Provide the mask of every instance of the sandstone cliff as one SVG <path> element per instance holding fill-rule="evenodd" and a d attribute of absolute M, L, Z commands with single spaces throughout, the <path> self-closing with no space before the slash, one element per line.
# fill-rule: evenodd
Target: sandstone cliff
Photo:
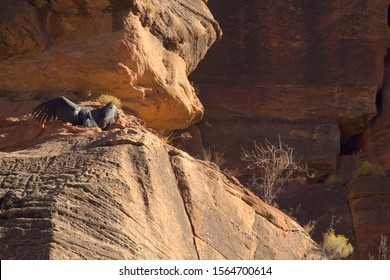
<path fill-rule="evenodd" d="M 192 136 L 192 143 L 179 143 L 190 153 L 201 158 L 224 155 L 223 169 L 242 171 L 245 165 L 238 159 L 242 147 L 249 148 L 253 142 L 280 138 L 295 149 L 297 157 L 318 171 L 318 178 L 306 185 L 290 185 L 277 202 L 282 209 L 294 216 L 302 226 L 311 221 L 318 223 L 312 238 L 319 243 L 333 216 L 343 221 L 336 225 L 336 232 L 349 237 L 355 248 L 355 258 L 365 258 L 376 253 L 381 235 L 390 235 L 389 204 L 389 181 L 385 173 L 390 171 L 389 136 L 389 59 L 387 54 L 389 14 L 388 2 L 383 0 L 332 1 L 280 0 L 242 1 L 158 0 L 39 0 L 3 0 L 0 5 L 0 251 L 2 258 L 108 259 L 292 259 L 321 258 L 317 246 L 298 224 L 276 209 L 265 204 L 234 179 L 228 177 L 212 164 L 200 161 L 164 143 L 142 124 L 158 129 L 173 130 L 187 127 Z M 76 102 L 90 102 L 102 93 L 120 97 L 125 110 L 109 132 L 70 126 L 59 121 L 42 126 L 32 121 L 30 113 L 33 107 L 50 96 L 66 95 Z M 386 172 L 380 177 L 358 177 L 353 172 L 360 157 L 378 164 Z M 222 31 L 206 5 L 210 7 L 224 31 L 224 36 L 209 52 L 205 61 L 198 65 L 212 44 L 221 37 Z M 198 126 L 189 126 L 201 120 L 205 105 L 205 116 Z M 191 77 L 196 83 L 190 83 L 187 77 L 197 68 Z"/>
<path fill-rule="evenodd" d="M 306 259 L 321 258 L 318 247 L 297 223 L 278 210 L 264 203 L 234 180 L 226 176 L 216 167 L 209 163 L 196 160 L 187 154 L 164 143 L 133 118 L 126 124 L 131 127 L 104 132 L 97 132 L 90 129 L 78 134 L 70 132 L 54 135 L 28 148 L 8 153 L 0 152 L 0 259 L 6 259 Z M 59 125 L 55 122 L 44 127 L 44 131 L 55 131 Z"/>
<path fill-rule="evenodd" d="M 221 30 L 203 1 L 176 0 L 168 1 L 143 0 L 125 1 L 73 1 L 69 0 L 47 1 L 6 1 L 0 3 L 0 151 L 0 258 L 5 259 L 315 259 L 323 258 L 317 245 L 299 225 L 274 207 L 268 206 L 234 179 L 225 175 L 215 165 L 197 160 L 185 153 L 164 143 L 144 125 L 143 120 L 150 127 L 168 129 L 184 128 L 199 120 L 203 113 L 203 107 L 187 77 L 195 68 L 213 42 L 221 36 Z M 131 117 L 121 112 L 116 124 L 108 132 L 71 126 L 56 120 L 42 126 L 33 121 L 30 113 L 39 100 L 58 95 L 66 95 L 77 102 L 104 93 L 121 98 L 125 110 L 141 118 Z"/>
<path fill-rule="evenodd" d="M 253 141 L 272 140 L 280 138 L 294 147 L 302 160 L 307 161 L 317 169 L 327 171 L 336 169 L 339 154 L 352 154 L 354 137 L 361 134 L 369 125 L 370 120 L 377 114 L 376 101 L 383 84 L 383 68 L 388 42 L 387 10 L 389 2 L 384 0 L 330 1 L 278 0 L 244 1 L 234 0 L 230 1 L 217 0 L 209 2 L 209 6 L 224 31 L 224 37 L 209 52 L 206 60 L 200 64 L 192 77 L 201 87 L 200 98 L 206 109 L 207 124 L 201 124 L 203 139 L 206 146 L 225 155 L 227 166 L 233 169 L 241 165 L 238 160 L 241 146 L 248 147 Z M 222 136 L 230 141 L 220 142 Z"/>
<path fill-rule="evenodd" d="M 183 128 L 194 122 L 199 121 L 203 114 L 203 107 L 187 77 L 195 68 L 213 42 L 221 36 L 221 30 L 203 1 L 175 0 L 160 1 L 152 0 L 139 0 L 119 1 L 97 0 L 75 1 L 69 0 L 49 1 L 5 0 L 1 2 L 0 19 L 0 92 L 34 93 L 42 96 L 60 92 L 66 93 L 89 91 L 108 94 L 120 97 L 125 105 L 152 127 L 171 129 Z"/>
<path fill-rule="evenodd" d="M 205 118 L 199 125 L 205 148 L 223 155 L 225 160 L 224 168 L 235 169 L 246 171 L 240 159 L 241 147 L 249 149 L 255 140 L 261 142 L 281 139 L 295 149 L 297 158 L 307 163 L 319 172 L 318 180 L 308 185 L 288 186 L 278 202 L 281 208 L 292 213 L 302 225 L 312 222 L 317 223 L 313 237 L 319 243 L 333 217 L 342 219 L 335 231 L 349 237 L 355 248 L 355 257 L 377 256 L 381 235 L 390 236 L 389 203 L 389 182 L 386 174 L 379 178 L 356 178 L 350 175 L 345 176 L 345 170 L 352 170 L 361 156 L 390 173 L 389 134 L 389 80 L 389 2 L 382 0 L 337 0 L 325 1 L 285 0 L 233 1 L 211 0 L 208 5 L 224 31 L 223 39 L 216 43 L 191 77 L 200 87 L 200 99 L 205 108 Z"/>

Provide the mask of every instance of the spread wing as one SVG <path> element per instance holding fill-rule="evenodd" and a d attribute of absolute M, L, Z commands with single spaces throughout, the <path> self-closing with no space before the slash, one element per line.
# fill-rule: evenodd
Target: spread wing
<path fill-rule="evenodd" d="M 35 119 L 39 122 L 43 122 L 43 123 L 47 122 L 51 120 L 57 119 L 77 125 L 81 123 L 80 122 L 78 115 L 81 109 L 81 107 L 72 102 L 68 99 L 62 96 L 47 101 L 40 104 L 33 109 L 33 115 Z"/>
<path fill-rule="evenodd" d="M 109 103 L 102 107 L 98 109 L 93 110 L 92 112 L 92 116 L 96 122 L 98 126 L 104 130 L 108 128 L 111 124 L 113 124 L 116 118 L 118 113 L 117 108 L 114 103 L 110 102 Z"/>

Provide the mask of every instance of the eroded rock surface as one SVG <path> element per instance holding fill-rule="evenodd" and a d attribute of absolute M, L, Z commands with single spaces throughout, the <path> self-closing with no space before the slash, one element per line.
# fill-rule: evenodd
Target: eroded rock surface
<path fill-rule="evenodd" d="M 214 166 L 195 159 L 183 152 L 163 143 L 160 139 L 135 122 L 132 128 L 116 129 L 106 132 L 95 132 L 53 136 L 29 148 L 7 153 L 0 152 L 0 259 L 265 259 L 317 259 L 321 257 L 317 246 L 297 223 L 278 210 L 265 204 L 235 181 L 227 177 Z M 58 125 L 54 122 L 45 126 L 46 130 Z"/>
<path fill-rule="evenodd" d="M 0 3 L 0 92 L 16 92 L 21 95 L 33 92 L 42 96 L 60 92 L 80 92 L 91 91 L 97 94 L 110 94 L 121 98 L 125 106 L 129 108 L 152 127 L 174 129 L 187 127 L 192 123 L 200 120 L 203 114 L 203 107 L 187 77 L 195 68 L 213 42 L 221 36 L 221 30 L 203 1 L 176 0 L 163 1 L 149 0 L 120 1 L 96 0 L 76 1 L 68 0 L 48 1 L 43 5 L 37 5 L 35 1 L 5 0 Z"/>

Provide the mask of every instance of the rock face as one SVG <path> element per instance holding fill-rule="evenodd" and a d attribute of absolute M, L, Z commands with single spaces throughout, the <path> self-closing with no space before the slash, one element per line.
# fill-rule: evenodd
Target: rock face
<path fill-rule="evenodd" d="M 381 235 L 389 235 L 389 177 L 355 177 L 359 162 L 354 153 L 364 152 L 358 156 L 377 163 L 390 172 L 389 135 L 390 78 L 388 45 L 389 7 L 385 0 L 328 1 L 286 0 L 210 1 L 209 5 L 224 29 L 225 36 L 191 77 L 200 85 L 190 83 L 187 77 L 197 66 L 210 46 L 221 37 L 221 30 L 206 6 L 206 0 L 95 0 L 55 0 L 2 0 L 0 8 L 0 259 L 322 259 L 317 245 L 299 225 L 277 209 L 266 204 L 213 164 L 197 160 L 185 153 L 164 143 L 138 119 L 122 113 L 111 131 L 75 127 L 56 121 L 42 126 L 32 122 L 31 110 L 43 97 L 65 95 L 78 102 L 104 93 L 120 97 L 127 112 L 141 118 L 150 127 L 169 130 L 183 128 L 192 138 L 179 137 L 174 143 L 199 158 L 223 158 L 224 166 L 238 174 L 244 167 L 239 158 L 242 146 L 249 150 L 254 141 L 281 140 L 294 148 L 298 159 L 309 163 L 320 175 L 314 184 L 289 186 L 277 202 L 284 211 L 291 211 L 301 225 L 316 221 L 313 240 L 320 242 L 332 219 L 343 218 L 334 231 L 348 237 L 355 248 L 354 258 L 376 257 Z M 192 125 L 201 119 L 204 111 L 197 94 L 206 108 L 205 119 L 198 125 Z"/>
<path fill-rule="evenodd" d="M 222 173 L 215 165 L 197 160 L 185 153 L 164 143 L 141 124 L 135 117 L 129 118 L 121 114 L 111 132 L 75 127 L 56 121 L 41 126 L 32 121 L 31 110 L 46 95 L 71 95 L 76 98 L 87 94 L 110 94 L 121 98 L 124 106 L 152 127 L 174 129 L 187 127 L 201 118 L 203 109 L 187 77 L 195 68 L 213 42 L 221 36 L 221 30 L 205 5 L 207 1 L 194 0 L 157 1 L 153 0 L 113 1 L 102 0 L 14 1 L 6 0 L 0 4 L 0 107 L 0 161 L 0 259 L 318 259 L 323 258 L 318 247 L 297 223 L 275 208 L 265 204 L 236 181 Z M 205 153 L 199 137 L 190 144 L 195 152 Z M 193 126 L 190 131 L 200 134 Z"/>
<path fill-rule="evenodd" d="M 379 164 L 385 171 L 390 171 L 390 135 L 389 131 L 390 125 L 390 57 L 388 52 L 385 63 L 384 85 L 379 95 L 378 101 L 377 101 L 379 109 L 378 115 L 374 118 L 369 127 L 364 133 L 357 138 L 357 146 L 368 155 L 370 160 Z"/>
<path fill-rule="evenodd" d="M 227 166 L 233 169 L 240 165 L 238 158 L 242 147 L 249 147 L 255 141 L 274 140 L 279 137 L 295 148 L 299 156 L 319 170 L 331 170 L 336 168 L 338 155 L 351 153 L 350 145 L 353 138 L 363 132 L 377 112 L 376 97 L 383 84 L 383 61 L 388 43 L 387 9 L 388 1 L 381 0 L 335 1 L 296 1 L 291 0 L 231 1 L 216 0 L 209 2 L 209 6 L 224 31 L 224 38 L 212 48 L 205 61 L 199 65 L 192 77 L 200 85 L 200 98 L 206 109 L 205 118 L 208 122 L 200 125 L 204 144 L 225 155 Z"/>
<path fill-rule="evenodd" d="M 25 149 L 7 153 L 0 152 L 0 259 L 7 259 L 265 259 L 317 259 L 322 257 L 317 246 L 297 223 L 278 210 L 265 204 L 235 181 L 227 177 L 214 166 L 191 157 L 187 154 L 164 143 L 138 123 L 133 121 L 131 128 L 117 129 L 107 132 L 97 132 L 93 130 L 86 133 L 58 135 Z M 45 126 L 44 130 L 54 131 L 55 122 Z"/>
<path fill-rule="evenodd" d="M 97 94 L 105 93 L 119 97 L 123 100 L 124 105 L 153 127 L 174 129 L 183 128 L 199 120 L 203 114 L 203 107 L 187 77 L 195 68 L 213 42 L 221 36 L 221 30 L 209 11 L 204 1 L 174 0 L 162 1 L 152 0 L 148 1 L 138 0 L 121 1 L 95 0 L 77 1 L 67 0 L 49 1 L 3 0 L 0 5 L 0 92 L 16 92 L 21 95 L 33 92 L 38 95 L 91 91 Z"/>
<path fill-rule="evenodd" d="M 389 56 L 386 51 L 389 46 L 389 2 L 384 0 L 330 1 L 281 0 L 237 1 L 209 1 L 209 7 L 224 31 L 224 36 L 210 51 L 191 77 L 199 84 L 201 101 L 205 108 L 205 119 L 199 124 L 205 148 L 224 155 L 225 163 L 223 167 L 233 170 L 237 168 L 244 170 L 244 165 L 240 160 L 241 146 L 249 150 L 255 140 L 262 143 L 266 139 L 276 143 L 279 138 L 294 148 L 298 159 L 308 163 L 321 174 L 336 172 L 343 175 L 343 182 L 300 186 L 288 186 L 277 203 L 284 210 L 300 210 L 293 214 L 303 226 L 313 220 L 317 223 L 312 239 L 320 242 L 333 217 L 343 219 L 335 227 L 336 233 L 348 236 L 355 248 L 355 258 L 367 258 L 369 254 L 376 256 L 381 234 L 389 235 L 386 219 L 383 215 L 388 212 L 387 179 L 357 178 L 348 170 L 354 170 L 356 158 L 352 154 L 363 153 L 368 160 L 377 163 L 386 171 L 390 171 L 389 138 L 390 117 Z M 351 193 L 358 186 L 365 191 L 355 198 Z"/>
<path fill-rule="evenodd" d="M 390 236 L 390 178 L 372 177 L 363 177 L 361 178 L 356 178 L 347 184 L 349 202 L 353 219 L 353 226 L 355 235 L 358 242 L 358 246 L 360 253 L 363 258 L 367 258 L 371 256 L 377 259 L 377 253 L 380 245 L 381 235 L 386 236 Z"/>
<path fill-rule="evenodd" d="M 314 225 L 310 233 L 311 237 L 320 245 L 323 240 L 323 234 L 328 231 L 329 227 L 333 228 L 336 234 L 340 234 L 348 238 L 354 249 L 354 253 L 350 258 L 363 258 L 367 259 L 368 255 L 360 254 L 360 242 L 365 242 L 362 239 L 356 240 L 355 236 L 354 225 L 350 208 L 350 202 L 348 198 L 348 193 L 345 186 L 341 184 L 317 184 L 305 185 L 293 184 L 286 187 L 286 191 L 281 194 L 277 201 L 278 205 L 284 212 L 288 213 L 298 221 L 300 225 L 307 226 Z"/>

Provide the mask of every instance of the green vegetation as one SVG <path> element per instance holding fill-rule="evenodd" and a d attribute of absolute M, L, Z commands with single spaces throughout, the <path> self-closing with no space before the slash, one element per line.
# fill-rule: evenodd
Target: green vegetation
<path fill-rule="evenodd" d="M 344 259 L 351 255 L 352 254 L 354 250 L 353 246 L 349 243 L 349 239 L 342 235 L 338 235 L 335 233 L 333 228 L 330 228 L 323 236 L 322 249 L 325 254 L 332 259 Z"/>
<path fill-rule="evenodd" d="M 120 108 L 122 107 L 121 100 L 118 98 L 114 96 L 103 94 L 96 99 L 96 101 L 104 105 L 110 102 L 112 102 L 117 106 L 115 107 Z"/>
<path fill-rule="evenodd" d="M 174 134 L 175 133 L 170 131 L 168 132 L 163 130 L 160 136 L 161 141 L 165 143 L 166 144 L 170 144 L 170 146 L 173 142 L 175 138 Z"/>
<path fill-rule="evenodd" d="M 370 162 L 365 160 L 361 162 L 356 171 L 355 174 L 356 177 L 367 176 L 384 176 L 386 175 L 382 168 L 376 164 Z"/>

